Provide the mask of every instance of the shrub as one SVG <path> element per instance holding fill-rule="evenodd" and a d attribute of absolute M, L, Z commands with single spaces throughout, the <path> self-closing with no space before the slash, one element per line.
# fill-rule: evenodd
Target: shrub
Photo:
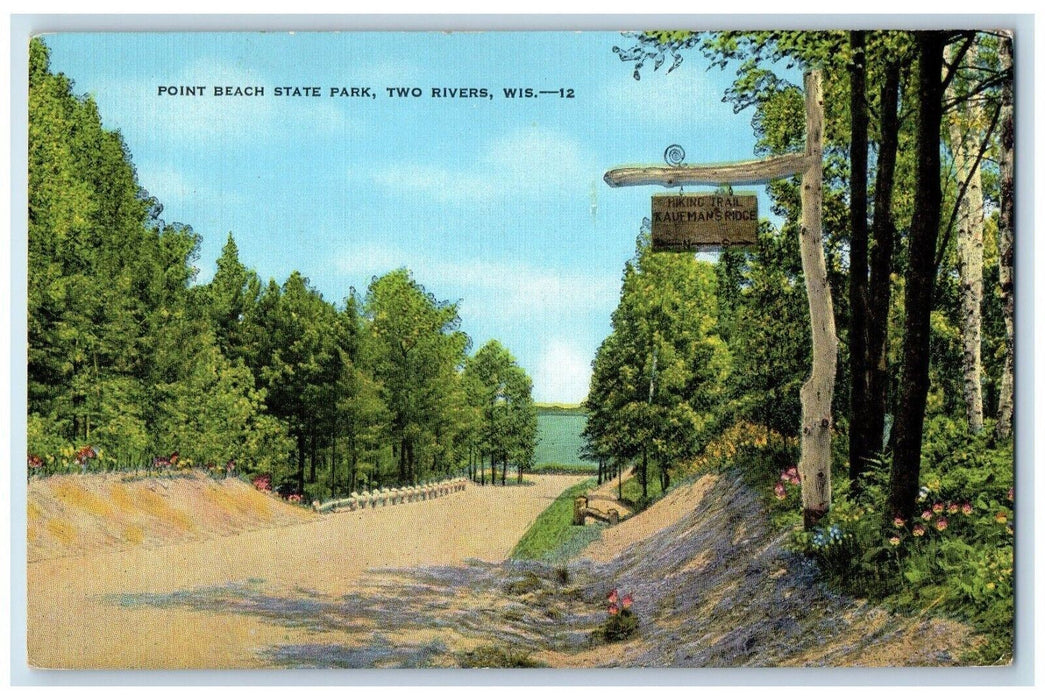
<path fill-rule="evenodd" d="M 638 618 L 632 608 L 633 599 L 630 593 L 620 596 L 616 588 L 607 595 L 607 609 L 609 616 L 601 628 L 600 635 L 607 642 L 613 642 L 625 640 L 635 635 L 638 630 Z"/>
<path fill-rule="evenodd" d="M 889 464 L 887 459 L 868 471 L 858 493 L 853 490 L 844 475 L 835 477 L 832 509 L 813 531 L 794 530 L 793 547 L 814 559 L 828 579 L 849 593 L 877 600 L 905 611 L 921 611 L 932 608 L 968 622 L 988 640 L 968 661 L 991 664 L 1011 657 L 1013 622 L 1013 465 L 1011 444 L 994 444 L 989 426 L 977 435 L 970 435 L 959 422 L 938 417 L 928 422 L 923 450 L 922 482 L 916 515 L 909 521 L 888 518 L 885 510 Z M 783 499 L 777 488 L 766 490 L 771 507 L 798 512 L 798 494 L 787 490 Z"/>

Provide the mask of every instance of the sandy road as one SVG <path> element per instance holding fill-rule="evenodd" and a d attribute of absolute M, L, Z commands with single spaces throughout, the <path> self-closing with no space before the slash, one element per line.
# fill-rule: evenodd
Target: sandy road
<path fill-rule="evenodd" d="M 558 494 L 583 478 L 570 476 L 530 477 L 537 485 L 507 488 L 474 486 L 434 501 L 410 503 L 366 511 L 333 514 L 316 522 L 250 532 L 199 542 L 40 561 L 27 566 L 29 665 L 46 668 L 218 668 L 263 666 L 256 650 L 268 645 L 302 640 L 304 632 L 264 623 L 251 616 L 116 604 L 105 596 L 124 594 L 163 593 L 251 580 L 273 594 L 298 589 L 331 596 L 344 595 L 366 579 L 366 569 L 460 563 L 470 558 L 501 561 L 536 518 Z"/>

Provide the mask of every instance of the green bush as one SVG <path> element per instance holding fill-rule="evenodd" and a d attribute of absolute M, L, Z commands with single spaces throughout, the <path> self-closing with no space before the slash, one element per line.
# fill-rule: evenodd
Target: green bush
<path fill-rule="evenodd" d="M 886 511 L 888 459 L 869 471 L 858 493 L 843 475 L 834 478 L 832 509 L 813 531 L 794 530 L 793 547 L 816 560 L 826 577 L 846 592 L 881 602 L 907 612 L 934 610 L 962 619 L 988 639 L 968 661 L 991 664 L 1011 658 L 1013 623 L 1013 464 L 1011 443 L 995 444 L 989 425 L 978 435 L 970 435 L 959 421 L 938 417 L 927 422 L 923 447 L 921 483 L 917 512 L 910 522 L 890 519 Z M 772 493 L 777 512 L 800 513 L 799 486 L 787 482 L 782 491 L 776 485 Z"/>

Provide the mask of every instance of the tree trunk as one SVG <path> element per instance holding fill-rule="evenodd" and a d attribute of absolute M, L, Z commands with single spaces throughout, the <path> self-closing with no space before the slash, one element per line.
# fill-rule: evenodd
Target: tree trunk
<path fill-rule="evenodd" d="M 888 403 L 890 375 L 888 365 L 888 332 L 895 233 L 892 206 L 899 133 L 898 107 L 901 67 L 898 62 L 891 61 L 886 64 L 880 99 L 880 134 L 874 193 L 873 245 L 870 256 L 869 308 L 867 334 L 869 366 L 867 428 L 867 450 L 872 456 L 883 451 L 885 419 Z"/>
<path fill-rule="evenodd" d="M 970 148 L 974 126 L 979 120 L 982 112 L 971 99 L 965 106 L 964 113 L 948 120 L 948 134 L 958 184 L 968 181 L 966 192 L 959 203 L 956 240 L 958 252 L 962 338 L 963 395 L 965 400 L 967 420 L 971 432 L 976 433 L 982 431 L 983 419 L 981 380 L 981 312 L 983 277 L 983 195 L 979 162 Z M 954 93 L 952 80 L 948 88 L 949 98 Z M 966 60 L 971 62 L 972 53 L 966 53 Z"/>
<path fill-rule="evenodd" d="M 802 177 L 801 203 L 802 207 L 801 256 L 809 309 L 812 337 L 812 372 L 800 391 L 802 411 L 801 459 L 799 467 L 802 483 L 802 500 L 805 528 L 812 528 L 829 510 L 831 498 L 830 468 L 831 464 L 831 407 L 837 360 L 837 342 L 832 301 L 827 277 L 822 240 L 822 161 L 823 101 L 820 72 L 814 71 L 805 75 L 806 151 L 810 164 Z"/>
<path fill-rule="evenodd" d="M 400 483 L 405 483 L 407 476 L 407 442 L 405 437 L 400 438 L 399 452 L 398 479 Z"/>
<path fill-rule="evenodd" d="M 866 74 L 865 31 L 851 31 L 850 36 L 852 59 L 850 69 L 850 108 L 851 118 L 850 141 L 850 271 L 849 294 L 850 308 L 849 346 L 850 351 L 849 362 L 851 380 L 849 442 L 849 474 L 853 485 L 858 487 L 860 479 L 872 454 L 868 446 L 870 441 L 867 432 L 870 405 L 868 393 L 867 321 L 868 309 L 868 243 L 867 206 L 868 119 L 865 92 Z"/>
<path fill-rule="evenodd" d="M 297 439 L 298 478 L 298 486 L 297 493 L 304 493 L 305 473 L 305 436 L 303 432 L 298 432 Z"/>
<path fill-rule="evenodd" d="M 916 34 L 918 50 L 918 91 L 919 101 L 916 131 L 916 162 L 914 208 L 910 235 L 908 272 L 906 276 L 904 338 L 902 355 L 901 384 L 895 428 L 895 448 L 889 488 L 888 516 L 908 519 L 913 514 L 919 487 L 920 461 L 926 399 L 929 386 L 930 320 L 934 289 L 936 248 L 941 216 L 940 147 L 943 87 L 941 76 L 945 35 L 938 31 L 923 31 Z"/>
<path fill-rule="evenodd" d="M 1001 69 L 1010 72 L 1002 86 L 1001 105 L 1000 201 L 999 222 L 999 284 L 1006 335 L 1005 353 L 1000 383 L 996 432 L 998 437 L 1006 439 L 1011 435 L 1014 409 L 1014 255 L 1014 133 L 1013 112 L 1012 35 L 1004 35 L 1000 41 Z"/>
<path fill-rule="evenodd" d="M 309 448 L 309 462 L 310 466 L 308 483 L 316 483 L 317 442 L 314 428 L 310 429 Z"/>
<path fill-rule="evenodd" d="M 336 481 L 336 468 L 337 464 L 336 455 L 336 427 L 332 425 L 331 434 L 330 463 L 330 487 L 331 497 L 335 497 Z"/>

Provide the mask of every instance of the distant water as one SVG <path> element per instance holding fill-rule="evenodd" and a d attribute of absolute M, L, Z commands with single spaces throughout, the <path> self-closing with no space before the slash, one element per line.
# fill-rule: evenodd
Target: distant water
<path fill-rule="evenodd" d="M 538 431 L 539 441 L 535 455 L 535 461 L 537 465 L 552 463 L 556 464 L 573 465 L 577 464 L 592 465 L 597 463 L 581 458 L 580 453 L 583 443 L 581 434 L 586 425 L 587 417 L 582 414 L 571 414 L 565 415 L 538 413 Z"/>

